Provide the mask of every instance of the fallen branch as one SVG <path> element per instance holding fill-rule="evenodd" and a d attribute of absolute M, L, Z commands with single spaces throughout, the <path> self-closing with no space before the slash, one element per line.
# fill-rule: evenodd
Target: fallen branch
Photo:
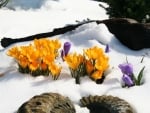
<path fill-rule="evenodd" d="M 51 32 L 37 34 L 21 38 L 13 39 L 14 38 L 9 38 L 5 37 L 1 39 L 1 46 L 5 48 L 6 47 L 7 47 L 12 44 L 14 43 L 27 41 L 31 41 L 31 40 L 43 38 L 50 37 L 66 33 L 70 31 L 74 30 L 78 27 L 82 25 L 88 23 L 93 22 L 95 21 L 90 21 L 82 23 L 81 23 L 74 25 L 69 25 L 61 28 L 57 28 L 55 29 Z"/>
<path fill-rule="evenodd" d="M 104 23 L 107 27 L 110 32 L 115 35 L 118 40 L 123 44 L 127 46 L 129 48 L 135 50 L 137 50 L 145 48 L 150 48 L 150 24 L 145 24 L 139 23 L 136 21 L 132 19 L 122 18 L 112 18 L 114 19 L 98 20 L 91 20 L 81 23 L 80 23 L 73 25 L 66 26 L 61 28 L 57 28 L 52 31 L 53 32 L 42 33 L 25 37 L 23 38 L 14 39 L 10 38 L 4 38 L 1 40 L 1 44 L 4 48 L 14 43 L 19 42 L 34 40 L 35 38 L 38 39 L 43 38 L 50 37 L 66 33 L 70 31 L 74 30 L 78 27 L 84 24 L 86 24 L 92 22 L 96 22 L 97 24 Z"/>

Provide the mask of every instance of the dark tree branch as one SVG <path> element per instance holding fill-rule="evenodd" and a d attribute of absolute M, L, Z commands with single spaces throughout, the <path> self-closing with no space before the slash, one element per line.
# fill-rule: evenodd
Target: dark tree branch
<path fill-rule="evenodd" d="M 147 24 L 138 23 L 138 22 L 132 19 L 122 18 L 112 18 L 114 19 L 98 20 L 89 20 L 82 23 L 74 24 L 76 25 L 71 25 L 60 28 L 55 29 L 51 32 L 37 34 L 29 36 L 22 38 L 15 39 L 9 38 L 3 38 L 1 41 L 1 45 L 4 47 L 6 47 L 14 43 L 18 42 L 29 41 L 31 40 L 43 38 L 50 37 L 66 33 L 70 31 L 74 30 L 78 27 L 84 24 L 86 24 L 92 22 L 96 22 L 97 24 L 104 23 L 107 27 L 110 32 L 115 35 L 118 40 L 123 44 L 127 46 L 129 48 L 135 50 L 137 50 L 145 48 L 150 48 L 150 24 L 147 23 Z"/>
<path fill-rule="evenodd" d="M 7 47 L 12 44 L 14 43 L 26 41 L 31 41 L 31 40 L 43 38 L 50 37 L 57 35 L 63 34 L 76 29 L 78 27 L 86 23 L 95 22 L 93 21 L 89 21 L 87 22 L 81 23 L 73 25 L 69 25 L 61 28 L 57 28 L 55 29 L 51 32 L 37 34 L 21 38 L 13 39 L 14 38 L 9 38 L 5 37 L 1 39 L 1 46 L 5 48 L 6 47 Z"/>

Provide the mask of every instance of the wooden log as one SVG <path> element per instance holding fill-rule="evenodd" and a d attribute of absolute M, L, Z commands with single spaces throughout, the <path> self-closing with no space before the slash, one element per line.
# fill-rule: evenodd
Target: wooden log
<path fill-rule="evenodd" d="M 57 28 L 55 29 L 51 32 L 37 34 L 21 38 L 16 39 L 8 38 L 2 38 L 1 42 L 1 46 L 5 48 L 6 47 L 14 43 L 19 42 L 34 40 L 35 38 L 38 39 L 43 38 L 50 37 L 66 33 L 76 29 L 78 27 L 84 24 L 90 23 L 91 22 L 95 22 L 98 24 L 103 23 L 107 26 L 109 31 L 116 36 L 117 39 L 123 44 L 129 48 L 133 50 L 139 50 L 145 48 L 150 48 L 150 25 L 148 22 L 147 24 L 139 23 L 136 21 L 132 19 L 122 18 L 111 18 L 113 19 L 99 20 L 91 20 L 86 22 L 80 23 L 73 25 L 66 26 L 61 28 Z"/>

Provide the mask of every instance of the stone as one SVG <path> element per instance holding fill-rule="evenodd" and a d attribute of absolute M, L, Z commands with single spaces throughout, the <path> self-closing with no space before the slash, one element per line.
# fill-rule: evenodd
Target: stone
<path fill-rule="evenodd" d="M 57 93 L 43 93 L 45 94 L 38 95 L 33 97 L 29 100 L 20 106 L 17 112 L 18 113 L 75 113 L 75 109 L 74 106 L 71 101 L 68 97 L 65 97 Z"/>
<path fill-rule="evenodd" d="M 139 50 L 145 48 L 150 48 L 150 23 L 139 23 L 136 21 L 132 19 L 124 18 L 113 18 L 111 19 L 104 20 L 101 22 L 100 20 L 100 23 L 104 23 L 108 28 L 111 33 L 115 35 L 118 40 L 123 44 L 129 48 L 133 50 Z"/>
<path fill-rule="evenodd" d="M 129 103 L 124 100 L 117 97 L 111 96 L 101 95 L 103 96 L 91 96 L 91 95 L 87 97 L 82 97 L 82 99 L 80 99 L 81 105 L 83 107 L 87 107 L 90 111 L 90 113 L 135 113 L 134 109 L 131 107 Z"/>

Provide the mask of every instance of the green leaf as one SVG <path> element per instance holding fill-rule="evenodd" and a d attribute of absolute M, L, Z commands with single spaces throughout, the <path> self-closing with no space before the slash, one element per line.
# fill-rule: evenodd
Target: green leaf
<path fill-rule="evenodd" d="M 143 56 L 140 62 L 141 63 L 143 63 L 143 61 L 145 57 L 146 56 Z"/>
<path fill-rule="evenodd" d="M 131 77 L 132 81 L 133 79 L 134 85 L 137 84 L 138 80 L 136 78 L 134 74 L 132 74 L 132 79 Z"/>
<path fill-rule="evenodd" d="M 144 66 L 139 73 L 138 76 L 137 80 L 136 85 L 141 85 L 141 80 L 143 76 L 143 72 L 145 68 L 145 66 Z"/>

